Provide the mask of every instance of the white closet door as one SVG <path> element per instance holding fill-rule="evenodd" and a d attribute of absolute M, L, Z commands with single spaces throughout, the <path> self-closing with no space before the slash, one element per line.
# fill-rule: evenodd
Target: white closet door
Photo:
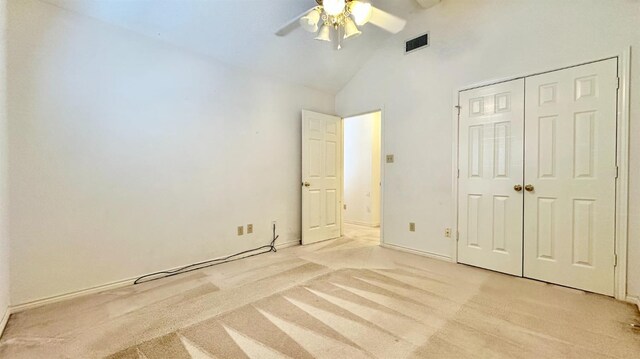
<path fill-rule="evenodd" d="M 459 124 L 459 227 L 458 258 L 459 262 L 520 276 L 522 275 L 522 244 L 523 196 L 521 188 L 523 181 L 523 127 L 524 105 L 524 80 L 520 79 L 512 81 L 461 92 L 460 97 L 461 110 Z"/>
<path fill-rule="evenodd" d="M 304 110 L 302 114 L 302 244 L 308 244 L 339 237 L 341 232 L 342 152 L 342 119 L 338 117 Z"/>
<path fill-rule="evenodd" d="M 526 78 L 525 173 L 525 184 L 531 185 L 532 190 L 525 192 L 525 236 L 524 276 L 532 278 L 613 296 L 614 284 L 614 224 L 615 206 L 617 61 L 612 59 Z"/>

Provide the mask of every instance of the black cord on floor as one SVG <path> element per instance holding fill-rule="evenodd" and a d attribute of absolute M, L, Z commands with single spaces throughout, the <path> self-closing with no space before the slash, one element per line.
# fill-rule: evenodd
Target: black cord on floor
<path fill-rule="evenodd" d="M 271 243 L 260 247 L 244 251 L 225 257 L 196 263 L 172 270 L 168 271 L 162 271 L 142 276 L 134 281 L 134 285 L 148 282 L 181 274 L 221 264 L 235 261 L 271 252 L 277 252 L 275 245 L 276 240 L 280 237 L 276 233 L 276 226 L 274 223 L 273 228 L 273 235 Z"/>

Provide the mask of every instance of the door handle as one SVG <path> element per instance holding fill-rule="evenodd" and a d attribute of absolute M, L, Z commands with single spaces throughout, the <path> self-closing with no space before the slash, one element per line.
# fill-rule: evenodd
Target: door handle
<path fill-rule="evenodd" d="M 302 185 L 305 187 L 310 187 L 311 184 L 308 182 L 304 182 Z"/>
<path fill-rule="evenodd" d="M 514 190 L 517 192 L 523 191 L 521 190 L 523 189 L 522 185 L 518 184 L 514 186 Z"/>
<path fill-rule="evenodd" d="M 529 184 L 525 185 L 524 189 L 529 192 L 535 191 L 533 190 L 535 189 L 533 185 Z"/>

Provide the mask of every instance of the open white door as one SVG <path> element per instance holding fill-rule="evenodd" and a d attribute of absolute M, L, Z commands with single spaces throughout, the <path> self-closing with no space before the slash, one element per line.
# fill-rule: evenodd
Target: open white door
<path fill-rule="evenodd" d="M 303 110 L 302 117 L 302 244 L 308 244 L 339 237 L 341 233 L 342 163 L 342 133 L 341 118 L 334 116 Z"/>

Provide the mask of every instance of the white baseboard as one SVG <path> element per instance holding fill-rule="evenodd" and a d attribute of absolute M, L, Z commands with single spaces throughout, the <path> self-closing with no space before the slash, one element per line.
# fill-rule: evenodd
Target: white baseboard
<path fill-rule="evenodd" d="M 300 240 L 297 240 L 293 241 L 283 243 L 277 244 L 276 243 L 276 248 L 278 249 L 282 249 L 290 247 L 297 246 L 301 245 L 301 244 Z"/>
<path fill-rule="evenodd" d="M 139 276 L 130 278 L 105 284 L 59 295 L 44 298 L 11 306 L 7 312 L 15 313 L 30 309 L 31 309 L 76 298 L 109 290 L 116 289 L 131 285 Z M 276 244 L 276 249 L 282 249 L 295 246 L 300 244 L 300 240 L 296 240 L 283 243 Z M 168 269 L 168 271 L 183 267 L 183 266 Z"/>
<path fill-rule="evenodd" d="M 15 313 L 47 305 L 88 295 L 132 285 L 134 281 L 137 277 L 109 283 L 76 291 L 70 292 L 64 294 L 52 296 L 16 305 L 10 307 L 11 313 Z"/>
<path fill-rule="evenodd" d="M 3 332 L 4 334 L 4 328 L 5 330 L 9 318 L 11 314 L 11 312 L 10 308 L 7 308 L 3 314 L 0 320 L 0 337 L 1 339 Z"/>
<path fill-rule="evenodd" d="M 385 243 L 381 243 L 380 246 L 391 249 L 418 255 L 430 258 L 449 262 L 453 262 L 451 257 L 439 254 L 423 251 L 413 249 L 397 245 Z"/>
<path fill-rule="evenodd" d="M 369 223 L 356 221 L 345 220 L 344 223 L 347 224 L 351 224 L 356 225 L 369 227 L 373 228 L 377 228 L 380 227 L 380 224 L 373 223 Z"/>
<path fill-rule="evenodd" d="M 636 304 L 638 307 L 639 312 L 640 310 L 640 297 L 631 296 L 627 296 L 625 301 L 630 302 L 628 303 Z"/>

